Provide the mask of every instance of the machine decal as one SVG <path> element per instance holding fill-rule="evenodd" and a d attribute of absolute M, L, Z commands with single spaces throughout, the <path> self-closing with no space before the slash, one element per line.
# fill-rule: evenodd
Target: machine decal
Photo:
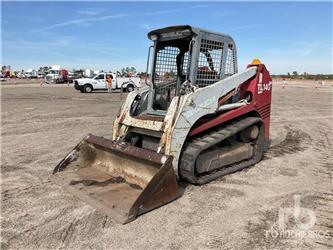
<path fill-rule="evenodd" d="M 258 94 L 260 94 L 264 91 L 270 91 L 271 89 L 272 83 L 270 80 L 270 82 L 265 84 L 259 83 L 258 86 Z"/>

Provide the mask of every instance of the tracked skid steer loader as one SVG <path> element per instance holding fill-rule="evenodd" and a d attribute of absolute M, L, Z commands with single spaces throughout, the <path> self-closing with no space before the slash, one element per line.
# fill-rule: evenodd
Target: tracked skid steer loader
<path fill-rule="evenodd" d="M 268 146 L 272 87 L 271 77 L 265 66 L 257 59 L 253 60 L 243 72 L 238 72 L 237 67 L 236 45 L 231 37 L 225 34 L 212 32 L 185 25 L 168 27 L 152 31 L 147 35 L 154 43 L 149 49 L 147 67 L 149 78 L 147 86 L 128 94 L 114 122 L 112 140 L 88 134 L 55 168 L 53 174 L 58 182 L 78 197 L 122 223 L 130 222 L 140 215 L 175 200 L 182 195 L 182 190 L 177 183 L 184 181 L 194 184 L 204 184 L 224 175 L 237 171 L 254 164 L 261 160 L 263 153 Z"/>

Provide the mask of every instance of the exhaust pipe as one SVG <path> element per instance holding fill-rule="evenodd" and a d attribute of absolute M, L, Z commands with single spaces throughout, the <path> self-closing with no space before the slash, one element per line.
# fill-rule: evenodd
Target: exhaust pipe
<path fill-rule="evenodd" d="M 172 164 L 172 157 L 152 151 L 136 147 L 124 142 L 117 142 L 89 134 L 56 166 L 53 172 L 55 178 L 58 183 L 79 198 L 123 224 L 133 221 L 138 216 L 172 201 L 176 199 L 182 195 L 182 191 L 179 189 Z"/>

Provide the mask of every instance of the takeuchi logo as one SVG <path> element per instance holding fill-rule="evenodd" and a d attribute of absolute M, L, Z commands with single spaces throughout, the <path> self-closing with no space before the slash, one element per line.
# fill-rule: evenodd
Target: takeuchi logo
<path fill-rule="evenodd" d="M 270 80 L 270 82 L 265 84 L 261 83 L 258 83 L 258 94 L 260 94 L 264 92 L 265 91 L 270 91 L 272 86 L 272 82 Z"/>

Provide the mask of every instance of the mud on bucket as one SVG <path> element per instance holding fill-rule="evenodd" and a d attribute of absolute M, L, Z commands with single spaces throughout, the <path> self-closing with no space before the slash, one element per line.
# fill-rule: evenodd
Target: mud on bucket
<path fill-rule="evenodd" d="M 95 208 L 109 215 L 117 221 L 124 224 L 133 220 L 138 216 L 172 201 L 180 196 L 181 192 L 178 187 L 175 174 L 172 165 L 172 157 L 161 154 L 148 150 L 132 146 L 126 143 L 119 143 L 100 137 L 92 135 L 88 135 L 56 166 L 53 172 L 56 182 L 63 186 L 69 191 L 82 200 L 88 203 Z"/>

